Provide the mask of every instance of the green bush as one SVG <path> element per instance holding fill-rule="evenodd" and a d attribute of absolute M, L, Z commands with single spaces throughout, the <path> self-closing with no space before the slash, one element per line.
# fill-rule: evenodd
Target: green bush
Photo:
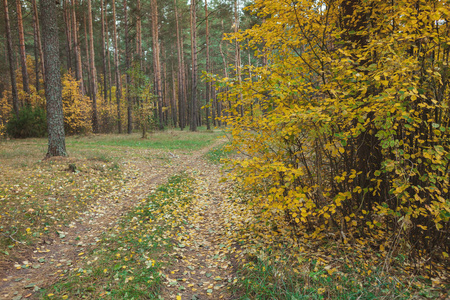
<path fill-rule="evenodd" d="M 39 107 L 34 108 L 30 106 L 26 106 L 20 110 L 18 119 L 14 114 L 8 123 L 6 131 L 9 136 L 16 138 L 41 137 L 45 136 L 47 133 L 47 123 L 46 114 L 45 110 Z"/>

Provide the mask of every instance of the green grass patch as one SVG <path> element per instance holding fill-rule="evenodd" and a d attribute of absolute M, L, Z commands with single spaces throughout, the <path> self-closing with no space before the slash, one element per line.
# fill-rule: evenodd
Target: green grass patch
<path fill-rule="evenodd" d="M 161 186 L 138 206 L 122 219 L 120 223 L 102 238 L 91 252 L 85 257 L 81 267 L 69 272 L 68 276 L 42 292 L 42 299 L 158 299 L 162 281 L 159 269 L 171 260 L 166 254 L 172 248 L 171 231 L 183 222 L 183 218 L 177 215 L 178 211 L 188 206 L 191 201 L 192 184 L 193 180 L 184 173 L 170 178 L 168 183 Z"/>
<path fill-rule="evenodd" d="M 298 300 L 321 299 L 340 299 L 344 300 L 351 299 L 371 300 L 380 299 L 438 299 L 446 288 L 431 286 L 431 281 L 428 282 L 422 278 L 413 276 L 406 278 L 398 275 L 396 271 L 386 274 L 381 271 L 380 267 L 370 266 L 367 261 L 352 260 L 342 264 L 336 260 L 336 265 L 325 265 L 321 259 L 307 259 L 291 252 L 278 252 L 273 256 L 268 249 L 256 255 L 247 255 L 247 262 L 240 265 L 233 287 L 234 294 L 239 299 L 294 299 Z M 334 267 L 340 264 L 339 271 Z"/>
<path fill-rule="evenodd" d="M 149 135 L 147 139 L 142 139 L 139 134 L 123 135 L 114 135 L 90 136 L 74 138 L 69 138 L 67 141 L 68 152 L 72 148 L 83 147 L 87 145 L 92 146 L 113 146 L 139 148 L 159 149 L 170 150 L 179 150 L 196 151 L 211 144 L 223 134 L 218 131 L 203 131 L 199 132 L 177 131 L 166 131 L 164 132 L 156 132 Z"/>
<path fill-rule="evenodd" d="M 205 155 L 206 159 L 210 162 L 215 164 L 219 164 L 221 163 L 223 159 L 227 158 L 231 153 L 230 150 L 227 149 L 227 145 L 229 144 L 225 144 L 218 146 L 208 151 Z"/>

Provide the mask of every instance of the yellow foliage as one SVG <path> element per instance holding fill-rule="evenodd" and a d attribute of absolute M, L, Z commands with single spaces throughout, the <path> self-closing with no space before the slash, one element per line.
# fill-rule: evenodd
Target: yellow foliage
<path fill-rule="evenodd" d="M 89 133 L 92 129 L 91 119 L 92 107 L 92 102 L 90 98 L 81 94 L 79 84 L 76 80 L 70 73 L 63 74 L 62 81 L 63 87 L 62 94 L 64 118 L 65 128 L 66 134 Z"/>
<path fill-rule="evenodd" d="M 10 99 L 9 95 L 9 91 L 5 90 L 2 97 L 0 99 L 0 137 L 4 136 L 5 134 L 6 128 L 6 124 L 10 117 L 11 117 L 12 109 L 12 103 L 10 103 L 9 99 Z"/>
<path fill-rule="evenodd" d="M 395 7 L 389 2 L 378 0 L 358 6 L 357 2 L 334 3 L 309 0 L 297 1 L 255 0 L 248 10 L 265 21 L 249 29 L 229 36 L 230 40 L 244 41 L 260 60 L 269 62 L 258 67 L 246 66 L 242 74 L 253 74 L 240 82 L 237 78 L 217 79 L 217 85 L 229 87 L 229 93 L 220 95 L 224 101 L 234 101 L 223 121 L 229 124 L 233 147 L 245 156 L 231 161 L 234 171 L 231 175 L 249 195 L 248 204 L 266 220 L 292 219 L 298 236 L 317 239 L 330 232 L 343 238 L 361 237 L 360 241 L 378 246 L 380 239 L 387 239 L 392 247 L 398 245 L 392 232 L 400 232 L 403 245 L 428 251 L 428 255 L 440 251 L 430 250 L 438 246 L 448 254 L 449 246 L 438 242 L 448 239 L 450 202 L 448 167 L 450 163 L 450 131 L 448 46 L 450 42 L 450 28 L 444 21 L 450 17 L 450 8 L 447 1 L 396 1 Z M 344 11 L 345 5 L 354 6 Z"/>

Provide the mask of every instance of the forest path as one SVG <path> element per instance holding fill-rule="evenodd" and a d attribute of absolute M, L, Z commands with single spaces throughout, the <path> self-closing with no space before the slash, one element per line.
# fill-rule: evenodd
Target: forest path
<path fill-rule="evenodd" d="M 233 299 L 227 287 L 234 279 L 233 262 L 230 258 L 235 249 L 230 239 L 226 237 L 225 220 L 222 205 L 226 185 L 220 182 L 221 174 L 219 166 L 208 163 L 200 158 L 197 163 L 192 165 L 193 167 L 186 170 L 196 178 L 193 202 L 187 224 L 177 234 L 177 245 L 171 255 L 177 261 L 164 271 L 163 275 L 166 280 L 162 295 L 164 299 L 196 300 L 201 299 Z"/>
<path fill-rule="evenodd" d="M 219 226 L 215 219 L 220 219 L 218 211 L 215 204 L 220 198 L 217 187 L 220 172 L 218 167 L 206 162 L 203 156 L 211 149 L 225 142 L 220 139 L 209 146 L 189 153 L 185 151 L 164 151 L 164 159 L 152 160 L 144 159 L 150 150 L 130 148 L 124 151 L 124 157 L 120 164 L 124 174 L 129 180 L 125 186 L 119 191 L 112 191 L 100 197 L 96 205 L 92 205 L 90 209 L 80 214 L 79 218 L 64 229 L 64 238 L 44 239 L 31 251 L 23 261 L 11 263 L 9 268 L 0 275 L 0 299 L 32 299 L 38 297 L 40 288 L 49 286 L 70 270 L 77 268 L 78 262 L 83 255 L 94 247 L 102 234 L 111 229 L 120 219 L 127 212 L 155 190 L 159 184 L 165 183 L 170 176 L 178 174 L 185 170 L 199 174 L 205 181 L 206 190 L 200 187 L 196 190 L 203 195 L 202 200 L 195 204 L 191 227 L 187 232 L 190 237 L 194 237 L 192 245 L 187 242 L 185 248 L 176 248 L 190 260 L 179 260 L 178 271 L 190 267 L 197 268 L 194 257 L 205 266 L 197 272 L 191 272 L 192 284 L 204 283 L 204 295 L 211 299 L 223 298 L 226 296 L 210 296 L 225 285 L 219 283 L 210 287 L 208 280 L 200 281 L 200 276 L 206 276 L 212 283 L 215 277 L 228 278 L 229 263 L 223 261 L 212 262 L 217 252 L 221 258 L 220 249 Z M 176 269 L 172 268 L 166 278 L 169 288 L 164 291 L 166 299 L 175 298 L 170 282 L 170 277 Z M 215 272 L 213 268 L 218 269 L 222 268 L 220 272 Z M 203 295 L 198 292 L 191 295 Z M 215 195 L 210 198 L 205 195 Z M 25 264 L 28 268 L 21 268 Z"/>

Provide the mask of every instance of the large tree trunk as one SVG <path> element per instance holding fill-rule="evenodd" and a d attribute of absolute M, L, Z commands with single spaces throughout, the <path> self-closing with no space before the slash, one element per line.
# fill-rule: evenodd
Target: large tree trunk
<path fill-rule="evenodd" d="M 118 125 L 118 129 L 119 133 L 122 133 L 122 124 L 121 107 L 120 109 L 121 103 L 122 94 L 121 85 L 121 80 L 119 67 L 118 42 L 116 19 L 115 0 L 112 0 L 113 23 L 113 31 L 114 53 L 115 75 L 116 92 L 117 110 Z"/>
<path fill-rule="evenodd" d="M 22 9 L 21 0 L 16 0 L 17 14 L 18 27 L 19 45 L 20 54 L 21 62 L 21 66 L 23 82 L 23 89 L 25 93 L 30 94 L 29 79 L 27 70 L 26 57 L 25 47 L 24 32 L 23 26 Z M 27 103 L 29 100 L 27 96 L 27 98 Z"/>
<path fill-rule="evenodd" d="M 129 72 L 131 65 L 130 56 L 129 41 L 129 37 L 128 14 L 128 9 L 127 0 L 123 0 L 124 10 L 124 19 L 125 41 L 125 45 L 126 51 L 125 49 L 126 66 L 127 74 L 126 72 L 127 96 L 127 102 L 128 106 L 127 108 L 128 118 L 128 122 L 127 133 L 130 134 L 132 133 L 132 100 L 130 96 L 130 91 L 131 77 L 129 73 Z"/>
<path fill-rule="evenodd" d="M 141 1 L 137 0 L 136 15 L 136 54 L 139 61 L 140 72 L 143 68 L 142 61 L 142 30 L 141 13 L 142 15 L 141 8 Z"/>
<path fill-rule="evenodd" d="M 79 43 L 78 30 L 78 22 L 76 16 L 76 12 L 77 0 L 72 0 L 72 15 L 73 37 L 74 46 L 75 64 L 75 71 L 76 79 L 79 83 L 79 87 L 82 94 L 85 95 L 85 91 L 83 79 L 82 67 L 81 52 Z"/>
<path fill-rule="evenodd" d="M 178 67 L 178 103 L 179 123 L 180 129 L 183 130 L 185 126 L 185 104 L 184 97 L 185 99 L 184 90 L 184 61 L 182 47 L 182 43 L 179 25 L 179 18 L 177 4 L 177 0 L 174 0 L 174 8 L 176 24 L 177 45 Z"/>
<path fill-rule="evenodd" d="M 18 119 L 19 117 L 19 103 L 17 87 L 14 65 L 13 48 L 11 35 L 8 4 L 7 0 L 3 0 L 4 9 L 5 17 L 5 25 L 7 40 L 7 48 L 8 58 L 10 70 L 11 88 L 13 100 L 13 109 L 15 114 Z"/>
<path fill-rule="evenodd" d="M 91 0 L 88 0 L 88 20 L 89 24 L 90 46 L 90 72 L 91 76 L 90 77 L 91 89 L 92 109 L 93 107 L 92 116 L 92 120 L 94 134 L 99 132 L 98 114 L 97 107 L 97 83 L 95 63 L 95 56 L 93 39 L 94 37 L 93 33 L 92 14 Z"/>
<path fill-rule="evenodd" d="M 161 72 L 160 57 L 159 39 L 158 26 L 158 17 L 157 0 L 151 0 L 152 20 L 152 30 L 153 60 L 154 68 L 155 84 L 156 94 L 158 98 L 158 107 L 159 127 L 160 131 L 164 129 L 163 121 L 162 104 L 163 99 L 162 94 Z"/>
<path fill-rule="evenodd" d="M 192 75 L 191 73 L 192 79 L 191 99 L 190 116 L 190 131 L 197 131 L 197 71 L 197 47 L 196 42 L 197 44 L 196 29 L 196 0 L 191 0 L 190 18 L 191 32 L 191 47 L 192 69 Z"/>
<path fill-rule="evenodd" d="M 47 106 L 48 138 L 48 151 L 46 157 L 61 156 L 66 156 L 65 138 L 62 99 L 62 88 L 60 68 L 57 11 L 55 0 L 40 0 L 42 29 L 43 35 L 44 53 L 45 69 L 46 73 L 45 90 Z"/>

